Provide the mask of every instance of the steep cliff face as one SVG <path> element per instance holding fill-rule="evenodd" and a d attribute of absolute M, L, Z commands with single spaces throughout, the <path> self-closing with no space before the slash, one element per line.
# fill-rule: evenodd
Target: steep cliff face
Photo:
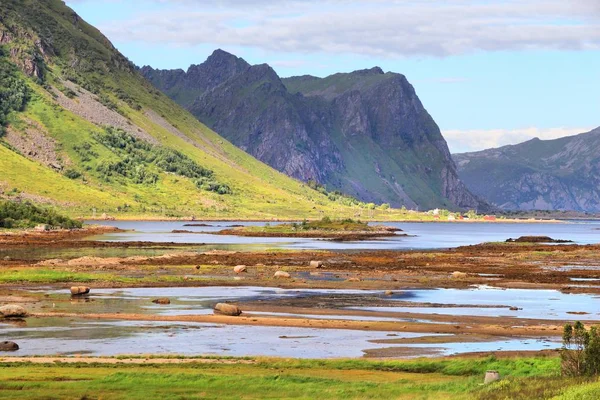
<path fill-rule="evenodd" d="M 340 190 L 363 200 L 421 209 L 437 207 L 460 208 L 486 208 L 485 204 L 469 192 L 459 179 L 446 143 L 434 121 L 424 108 L 411 85 L 403 75 L 383 72 L 379 67 L 321 78 L 305 76 L 282 79 L 267 64 L 251 66 L 241 59 L 217 49 L 203 64 L 191 66 L 185 74 L 182 70 L 166 71 L 143 67 L 142 72 L 149 81 L 188 109 L 201 121 L 246 151 L 282 172 L 303 180 L 314 179 L 332 189 Z"/>
<path fill-rule="evenodd" d="M 454 155 L 461 178 L 471 190 L 501 208 L 515 210 L 570 210 L 594 212 L 600 212 L 600 127 L 587 133 L 548 141 L 534 139 L 520 144 L 477 152 Z"/>

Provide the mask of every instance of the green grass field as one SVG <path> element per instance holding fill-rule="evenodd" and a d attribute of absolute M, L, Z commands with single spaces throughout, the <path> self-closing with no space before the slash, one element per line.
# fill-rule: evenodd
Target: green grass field
<path fill-rule="evenodd" d="M 257 359 L 245 364 L 234 359 L 207 363 L 176 364 L 156 363 L 141 365 L 128 364 L 125 359 L 121 364 L 9 363 L 0 364 L 0 397 L 6 399 L 188 399 L 404 399 L 596 399 L 600 393 L 599 382 L 562 378 L 558 374 L 559 362 L 557 358 L 498 359 L 488 357 L 473 359 L 395 361 L 384 362 L 361 360 L 293 360 Z M 500 381 L 489 385 L 482 385 L 484 372 L 488 369 L 498 369 L 504 378 Z"/>

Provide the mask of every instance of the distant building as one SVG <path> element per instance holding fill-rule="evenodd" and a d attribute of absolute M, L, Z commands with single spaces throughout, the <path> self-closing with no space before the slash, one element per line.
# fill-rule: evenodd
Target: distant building
<path fill-rule="evenodd" d="M 497 219 L 498 218 L 494 215 L 487 215 L 482 218 L 486 221 L 496 221 Z"/>
<path fill-rule="evenodd" d="M 449 216 L 448 214 L 448 221 L 455 221 L 456 219 L 454 215 L 450 214 Z"/>

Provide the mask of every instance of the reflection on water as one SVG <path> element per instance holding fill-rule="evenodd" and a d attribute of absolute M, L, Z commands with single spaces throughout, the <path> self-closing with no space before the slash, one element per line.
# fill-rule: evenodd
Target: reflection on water
<path fill-rule="evenodd" d="M 600 230 L 594 230 L 595 223 L 550 224 L 546 223 L 513 223 L 509 224 L 495 223 L 384 223 L 402 229 L 409 237 L 399 236 L 356 242 L 338 242 L 320 239 L 300 238 L 257 238 L 211 234 L 233 225 L 262 226 L 264 222 L 194 222 L 194 224 L 205 224 L 210 226 L 185 226 L 191 222 L 179 221 L 86 221 L 91 223 L 115 226 L 129 231 L 92 236 L 85 239 L 115 242 L 127 242 L 131 241 L 160 243 L 164 242 L 181 243 L 182 247 L 91 248 L 34 248 L 0 249 L 0 258 L 9 257 L 16 260 L 70 259 L 84 256 L 103 257 L 158 256 L 179 251 L 193 251 L 204 252 L 214 250 L 243 251 L 266 251 L 275 249 L 318 250 L 396 250 L 448 248 L 494 241 L 503 241 L 508 238 L 526 235 L 546 235 L 561 239 L 569 239 L 580 244 L 600 243 Z M 173 229 L 194 232 L 192 233 L 172 233 Z M 576 266 L 577 270 L 587 268 Z M 600 267 L 588 267 L 595 270 Z"/>
<path fill-rule="evenodd" d="M 178 221 L 98 221 L 94 222 L 136 231 L 107 234 L 90 238 L 95 240 L 118 241 L 135 241 L 193 243 L 204 244 L 203 249 L 221 245 L 258 245 L 273 248 L 298 249 L 361 250 L 394 249 L 416 249 L 445 248 L 476 244 L 483 242 L 503 241 L 511 237 L 544 235 L 559 239 L 568 239 L 580 244 L 600 243 L 600 230 L 593 229 L 599 225 L 595 222 L 579 223 L 384 223 L 400 229 L 412 236 L 385 237 L 378 240 L 351 242 L 341 242 L 304 238 L 257 238 L 216 235 L 211 234 L 232 225 L 263 226 L 264 222 L 245 222 L 241 221 L 227 222 L 193 222 L 199 224 L 206 224 L 211 226 L 184 226 L 190 222 Z M 186 230 L 194 233 L 172 233 L 173 230 Z"/>
<path fill-rule="evenodd" d="M 405 298 L 394 296 L 395 299 L 419 303 L 430 303 L 443 305 L 438 307 L 407 307 L 403 306 L 369 307 L 356 307 L 355 309 L 374 311 L 425 313 L 428 314 L 481 316 L 560 320 L 600 320 L 600 299 L 597 295 L 589 294 L 566 294 L 556 290 L 510 289 L 504 289 L 485 286 L 480 286 L 472 289 L 438 289 L 416 290 L 410 291 L 411 297 Z M 509 310 L 514 306 L 519 310 Z M 587 314 L 574 315 L 573 312 Z M 476 306 L 484 306 L 487 308 L 480 308 Z"/>
<path fill-rule="evenodd" d="M 75 319 L 38 318 L 27 321 L 27 327 L 13 327 L 8 324 L 0 324 L 0 336 L 16 341 L 21 349 L 6 356 L 87 354 L 101 356 L 145 354 L 212 355 L 229 356 L 268 356 L 302 358 L 324 358 L 361 357 L 365 349 L 387 348 L 393 345 L 371 343 L 375 340 L 389 339 L 388 332 L 303 328 L 226 325 L 195 323 L 140 322 L 134 321 L 106 321 L 92 322 Z M 438 350 L 427 355 L 441 355 L 475 351 L 520 350 L 536 350 L 559 347 L 558 343 L 545 340 L 524 338 L 526 339 L 501 339 L 497 341 L 469 343 L 405 344 L 401 346 Z M 425 335 L 416 333 L 394 332 L 394 338 L 413 338 Z"/>
<path fill-rule="evenodd" d="M 283 327 L 244 326 L 199 323 L 90 320 L 75 318 L 31 318 L 26 321 L 13 324 L 0 324 L 0 337 L 18 342 L 22 349 L 12 355 L 89 353 L 97 355 L 136 354 L 183 354 L 188 355 L 213 354 L 237 356 L 255 355 L 318 358 L 362 356 L 363 350 L 393 347 L 389 344 L 375 344 L 370 341 L 386 339 L 389 332 Z M 274 301 L 277 305 L 277 299 L 313 296 L 344 295 L 376 297 L 387 302 L 387 307 L 360 307 L 361 310 L 455 315 L 512 316 L 519 318 L 575 320 L 598 320 L 598 297 L 585 294 L 564 294 L 554 290 L 500 289 L 483 286 L 471 289 L 404 290 L 391 296 L 379 297 L 381 291 L 354 290 L 288 289 L 256 287 L 226 287 L 95 289 L 87 299 L 73 301 L 66 290 L 42 290 L 45 295 L 41 301 L 30 305 L 33 312 L 51 307 L 53 311 L 84 313 L 134 313 L 164 315 L 210 314 L 216 301 Z M 492 341 L 422 344 L 403 344 L 398 346 L 438 350 L 428 356 L 476 351 L 517 350 L 535 350 L 558 347 L 558 343 L 546 338 L 498 339 Z M 263 316 L 365 321 L 434 322 L 429 319 L 374 315 L 323 315 L 265 312 L 249 313 Z M 434 304 L 439 306 L 412 307 L 395 306 L 398 301 Z M 154 305 L 151 300 L 158 297 L 170 297 L 170 305 Z M 395 337 L 404 338 L 423 336 L 423 334 L 393 332 Z M 569 311 L 590 312 L 590 315 L 570 315 Z M 517 311 L 507 310 L 508 305 L 524 308 Z"/>

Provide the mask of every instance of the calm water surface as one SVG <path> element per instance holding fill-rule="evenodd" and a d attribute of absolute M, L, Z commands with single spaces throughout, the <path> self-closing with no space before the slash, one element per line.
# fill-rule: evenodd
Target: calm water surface
<path fill-rule="evenodd" d="M 394 338 L 412 338 L 431 334 L 399 332 L 231 325 L 198 323 L 101 320 L 93 321 L 77 318 L 56 318 L 44 317 L 13 323 L 0 323 L 0 336 L 18 342 L 22 349 L 7 356 L 70 354 L 114 355 L 125 354 L 163 354 L 251 356 L 255 355 L 312 358 L 361 357 L 365 350 L 392 347 L 396 345 L 372 341 Z M 292 297 L 333 294 L 374 295 L 383 291 L 343 290 L 297 290 L 256 287 L 199 287 L 195 288 L 156 288 L 94 289 L 87 302 L 71 300 L 67 290 L 38 289 L 48 295 L 42 302 L 30 305 L 33 312 L 38 307 L 50 307 L 55 311 L 92 313 L 101 312 L 141 313 L 160 315 L 187 315 L 212 313 L 212 307 L 218 301 L 271 300 Z M 561 302 L 571 300 L 568 296 L 581 297 L 574 305 L 589 302 L 589 310 L 596 307 L 598 301 L 590 295 L 563 295 L 555 291 L 545 291 L 536 299 L 536 290 L 507 291 L 490 288 L 475 288 L 471 290 L 440 289 L 436 290 L 405 290 L 390 300 L 389 311 L 404 311 L 392 304 L 398 300 L 422 302 L 435 300 L 442 304 L 483 304 L 488 305 L 517 304 L 527 308 L 527 317 L 545 318 L 537 311 L 550 301 Z M 488 342 L 475 342 L 397 345 L 424 349 L 424 355 L 443 355 L 475 351 L 534 350 L 560 347 L 555 338 L 498 338 Z M 275 316 L 288 317 L 292 316 L 336 319 L 396 321 L 403 323 L 407 318 L 351 316 L 320 316 L 268 313 Z M 150 300 L 160 296 L 170 297 L 171 305 L 156 306 Z M 497 308 L 483 309 L 486 315 L 496 315 Z M 427 313 L 425 309 L 414 308 L 408 311 Z M 436 313 L 447 308 L 433 308 L 429 312 Z M 563 312 L 559 307 L 555 312 Z"/>
<path fill-rule="evenodd" d="M 88 238 L 94 240 L 117 241 L 142 241 L 157 242 L 198 243 L 202 251 L 213 249 L 251 249 L 261 250 L 267 248 L 301 249 L 356 250 L 380 249 L 395 250 L 448 248 L 494 241 L 500 241 L 521 236 L 542 235 L 560 239 L 571 240 L 579 244 L 590 244 L 600 242 L 600 222 L 596 221 L 565 223 L 384 223 L 387 225 L 399 228 L 412 237 L 397 236 L 375 240 L 352 242 L 335 242 L 324 240 L 300 238 L 255 238 L 217 235 L 211 234 L 232 225 L 263 226 L 264 222 L 207 222 L 197 221 L 193 223 L 210 225 L 201 227 L 194 226 L 186 227 L 190 222 L 172 221 L 98 221 L 94 222 L 133 231 L 121 233 L 112 233 Z M 172 233 L 173 230 L 187 230 L 195 233 Z"/>

